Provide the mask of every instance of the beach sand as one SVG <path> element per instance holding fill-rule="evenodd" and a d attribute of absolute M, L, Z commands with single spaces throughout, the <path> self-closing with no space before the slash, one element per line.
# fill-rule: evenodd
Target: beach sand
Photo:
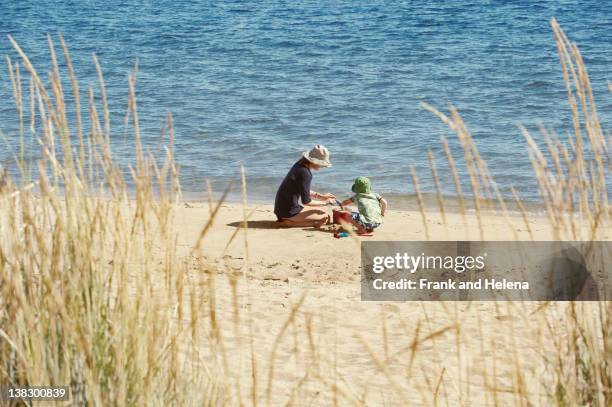
<path fill-rule="evenodd" d="M 564 304 L 555 304 L 542 309 L 535 303 L 453 302 L 364 302 L 360 300 L 360 240 L 425 240 L 421 212 L 390 211 L 373 237 L 335 239 L 327 230 L 277 227 L 271 205 L 256 205 L 223 204 L 205 238 L 193 264 L 207 265 L 201 268 L 193 266 L 191 278 L 194 284 L 214 283 L 214 313 L 219 325 L 207 331 L 208 342 L 201 345 L 205 355 L 217 355 L 219 367 L 241 398 L 260 403 L 310 405 L 346 404 L 352 401 L 372 405 L 470 405 L 517 402 L 513 389 L 528 392 L 530 400 L 544 400 L 544 373 L 539 361 L 550 340 L 539 319 L 562 311 Z M 446 214 L 446 225 L 438 213 L 427 213 L 430 240 L 481 240 L 475 213 L 467 216 L 467 227 L 458 213 Z M 208 203 L 181 203 L 175 214 L 180 250 L 190 251 L 211 214 Z M 501 214 L 482 214 L 484 240 L 514 240 L 514 234 Z M 553 236 L 545 218 L 531 216 L 530 225 L 534 240 L 549 240 Z M 510 217 L 519 240 L 529 240 L 529 235 L 520 215 Z M 251 214 L 246 236 L 239 226 L 245 213 Z M 519 380 L 514 373 L 518 370 L 524 375 Z"/>

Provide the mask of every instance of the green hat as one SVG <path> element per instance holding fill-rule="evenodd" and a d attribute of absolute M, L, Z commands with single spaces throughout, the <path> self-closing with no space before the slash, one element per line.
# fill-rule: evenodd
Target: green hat
<path fill-rule="evenodd" d="M 355 193 L 370 193 L 371 191 L 371 183 L 368 177 L 359 177 L 357 178 L 356 178 L 353 185 L 351 189 Z"/>

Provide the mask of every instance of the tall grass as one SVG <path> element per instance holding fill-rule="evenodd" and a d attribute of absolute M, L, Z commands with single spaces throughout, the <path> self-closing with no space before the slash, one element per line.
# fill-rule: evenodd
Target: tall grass
<path fill-rule="evenodd" d="M 224 198 L 215 204 L 210 198 L 210 215 L 193 246 L 185 253 L 178 246 L 175 212 L 181 197 L 177 166 L 174 160 L 171 115 L 164 122 L 165 146 L 163 157 L 152 157 L 141 143 L 136 94 L 136 69 L 128 76 L 129 100 L 126 121 L 134 143 L 134 163 L 122 168 L 111 148 L 112 130 L 102 68 L 94 55 L 99 84 L 83 98 L 67 47 L 60 36 L 60 47 L 69 80 L 63 79 L 54 42 L 49 38 L 52 67 L 45 81 L 16 42 L 11 39 L 20 61 L 7 61 L 20 125 L 20 150 L 14 157 L 20 172 L 19 182 L 4 175 L 0 196 L 0 385 L 70 385 L 73 405 L 213 405 L 302 404 L 367 405 L 373 397 L 356 385 L 357 375 L 338 356 L 337 336 L 330 339 L 325 332 L 339 323 L 334 314 L 309 312 L 305 293 L 292 305 L 273 338 L 270 348 L 256 347 L 252 308 L 255 297 L 248 291 L 249 265 L 247 226 L 246 180 L 243 172 L 243 228 L 232 235 L 226 247 L 242 233 L 245 259 L 240 269 L 206 263 L 204 237 L 210 232 Z M 411 312 L 422 317 L 415 321 L 401 321 L 401 327 L 387 325 L 388 314 L 381 308 L 379 345 L 360 334 L 356 336 L 385 394 L 374 399 L 392 404 L 455 405 L 612 405 L 612 305 L 608 300 L 597 303 L 540 304 L 506 303 L 484 305 L 475 303 L 410 304 Z M 552 21 L 576 133 L 564 142 L 547 129 L 541 129 L 546 153 L 529 132 L 523 131 L 554 239 L 600 240 L 611 225 L 606 177 L 610 167 L 607 143 L 597 115 L 586 68 L 578 50 Z M 476 221 L 479 239 L 487 239 L 487 214 L 494 201 L 514 239 L 518 225 L 458 111 L 452 107 L 447 115 L 428 105 L 423 105 L 456 131 L 470 178 L 465 183 L 456 172 L 456 161 L 445 138 L 442 143 L 451 174 L 440 174 L 430 154 L 431 172 L 437 188 L 440 177 L 451 176 L 460 200 L 460 219 L 465 231 Z M 289 341 L 297 379 L 281 382 L 280 348 Z M 41 149 L 38 161 L 27 160 L 25 147 L 27 127 Z M 515 193 L 515 204 L 531 239 L 533 220 Z M 431 233 L 428 209 L 416 193 L 427 239 Z M 438 191 L 438 209 L 449 231 L 452 220 Z M 522 349 L 520 335 L 537 337 L 538 349 Z M 419 175 L 412 169 L 413 186 L 419 191 Z M 473 201 L 474 216 L 468 215 L 466 199 Z M 220 279 L 216 269 L 225 267 L 227 279 Z M 431 316 L 441 306 L 445 318 Z"/>
<path fill-rule="evenodd" d="M 545 151 L 525 127 L 520 126 L 538 183 L 542 200 L 552 233 L 550 239 L 592 241 L 609 239 L 610 215 L 607 181 L 610 165 L 608 145 L 599 119 L 587 70 L 578 47 L 568 39 L 556 20 L 552 19 L 551 24 L 556 42 L 572 118 L 574 132 L 565 141 L 558 138 L 553 131 L 541 126 L 540 131 Z M 547 403 L 565 406 L 582 405 L 608 406 L 612 403 L 612 303 L 607 299 L 598 303 L 546 304 L 537 311 L 546 314 L 542 309 L 551 308 L 555 311 L 563 310 L 562 318 L 556 313 L 543 317 L 536 326 L 546 326 L 547 335 L 554 339 L 553 343 L 542 343 L 542 358 L 547 370 Z M 508 207 L 477 148 L 476 144 L 458 111 L 451 105 L 450 113 L 446 114 L 423 102 L 423 107 L 436 115 L 456 133 L 464 153 L 479 231 L 481 240 L 486 237 L 480 213 L 484 206 L 483 201 L 497 202 L 509 230 L 517 240 L 516 227 L 508 212 Z M 513 188 L 515 203 L 528 234 L 533 239 L 529 216 Z M 444 138 L 446 156 L 459 195 L 462 196 L 459 178 L 453 157 Z M 522 400 L 530 405 L 529 394 L 521 394 Z M 517 381 L 522 373 L 516 370 Z M 520 386 L 515 391 L 524 391 Z"/>
<path fill-rule="evenodd" d="M 131 179 L 126 180 L 111 151 L 109 113 L 101 66 L 94 57 L 100 81 L 97 100 L 94 89 L 89 89 L 88 100 L 82 100 L 68 50 L 60 36 L 61 46 L 69 77 L 69 90 L 60 74 L 55 47 L 49 36 L 52 68 L 46 84 L 16 42 L 11 38 L 21 62 L 9 62 L 20 120 L 28 113 L 37 126 L 35 136 L 42 150 L 32 188 L 16 185 L 7 177 L 0 199 L 0 335 L 0 382 L 4 385 L 70 384 L 74 405 L 199 405 L 223 400 L 222 391 L 196 346 L 198 318 L 192 318 L 189 325 L 182 324 L 182 319 L 190 305 L 202 301 L 203 292 L 187 290 L 187 262 L 177 257 L 176 234 L 173 223 L 173 208 L 179 192 L 177 167 L 172 154 L 173 135 L 169 116 L 166 154 L 160 162 L 144 152 L 139 131 L 134 71 L 129 78 L 129 108 L 127 114 L 134 137 L 135 165 L 128 168 Z M 32 85 L 29 103 L 22 96 L 20 75 L 27 74 Z M 16 159 L 21 171 L 21 180 L 27 180 L 23 150 Z M 74 107 L 65 106 L 66 92 L 73 92 Z M 71 107 L 76 113 L 76 127 L 70 125 L 68 112 Z M 134 184 L 133 192 L 127 191 L 129 182 Z"/>

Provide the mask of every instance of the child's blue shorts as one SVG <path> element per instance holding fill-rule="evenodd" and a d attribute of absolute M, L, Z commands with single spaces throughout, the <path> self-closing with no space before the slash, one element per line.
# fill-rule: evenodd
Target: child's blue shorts
<path fill-rule="evenodd" d="M 364 222 L 364 221 L 359 212 L 354 211 L 351 214 L 352 219 L 354 220 L 366 229 L 374 229 L 380 226 L 382 224 L 380 223 L 372 223 Z"/>

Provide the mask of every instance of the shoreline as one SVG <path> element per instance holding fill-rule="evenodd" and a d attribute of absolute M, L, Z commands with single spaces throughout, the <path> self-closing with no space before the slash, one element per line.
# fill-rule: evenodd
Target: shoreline
<path fill-rule="evenodd" d="M 390 210 L 404 212 L 418 212 L 420 211 L 417 201 L 416 195 L 404 195 L 388 194 L 383 196 L 388 199 Z M 546 216 L 546 209 L 543 202 L 527 201 L 528 202 L 521 201 L 527 215 L 542 217 Z M 444 212 L 450 214 L 461 214 L 461 208 L 458 197 L 447 197 L 444 197 Z M 185 193 L 181 192 L 181 202 L 194 203 L 208 203 L 208 197 L 203 193 L 199 193 L 189 192 Z M 262 206 L 269 205 L 273 207 L 274 203 L 274 197 L 265 197 L 254 194 L 247 197 L 247 205 L 255 205 Z M 435 195 L 431 196 L 423 196 L 425 213 L 440 214 L 440 208 L 437 202 Z M 480 201 L 482 205 L 480 212 L 485 214 L 496 213 L 502 214 L 502 209 L 498 202 L 483 200 Z M 516 201 L 505 201 L 508 214 L 512 216 L 521 216 L 521 211 L 516 205 Z M 466 215 L 471 215 L 476 213 L 473 203 L 474 201 L 472 197 L 464 198 Z M 224 202 L 230 204 L 243 204 L 243 200 L 242 196 L 235 194 L 228 194 Z M 213 203 L 218 202 L 222 195 L 218 193 L 213 193 Z"/>

